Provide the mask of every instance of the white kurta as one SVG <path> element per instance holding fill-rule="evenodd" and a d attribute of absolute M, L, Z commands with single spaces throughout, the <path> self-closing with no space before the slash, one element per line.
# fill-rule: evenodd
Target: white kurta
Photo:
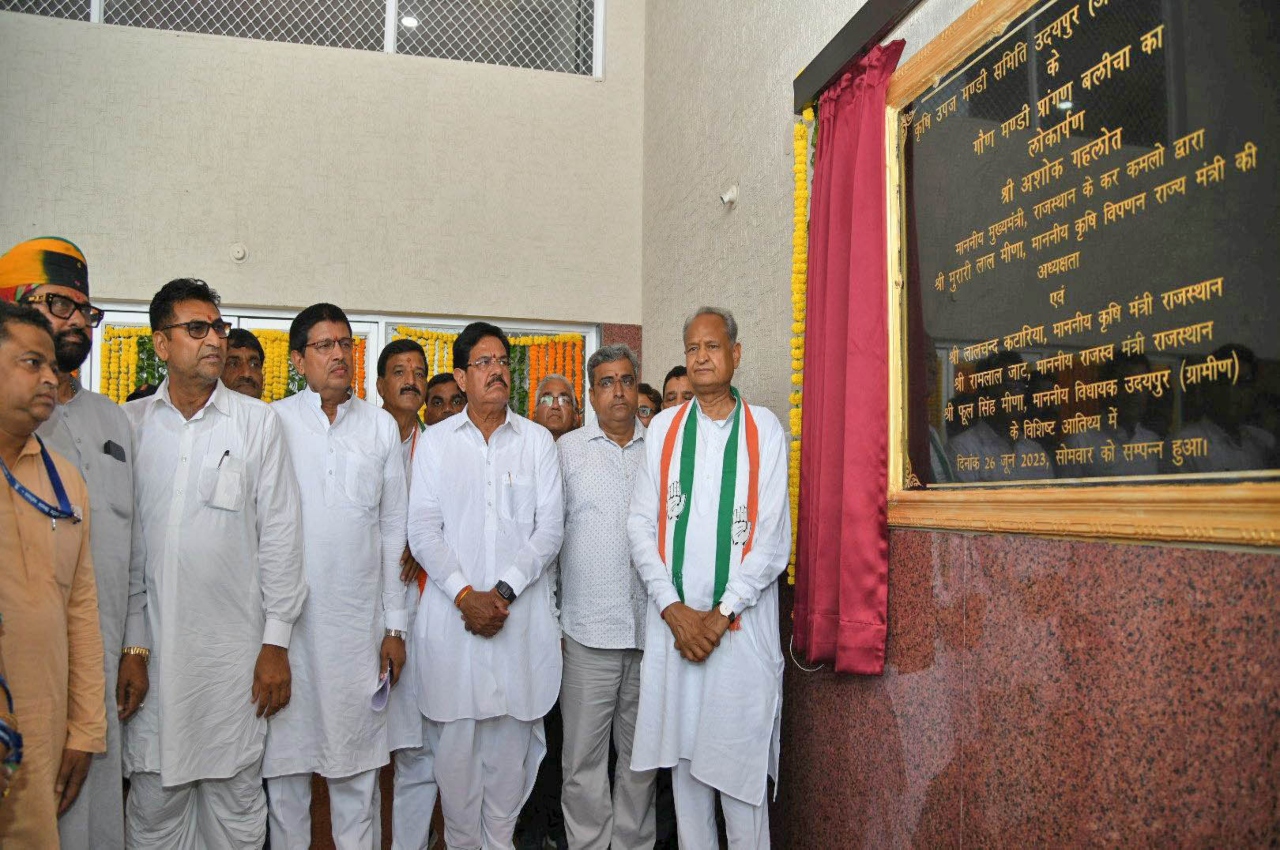
<path fill-rule="evenodd" d="M 542 718 L 556 701 L 561 683 L 560 633 L 552 611 L 552 587 L 545 570 L 560 548 L 563 531 L 563 501 L 558 456 L 548 430 L 509 411 L 505 422 L 485 441 L 466 410 L 428 429 L 420 438 L 414 459 L 408 529 L 411 550 L 430 575 L 415 628 L 417 685 L 420 709 L 431 720 L 441 722 L 509 716 L 528 722 Z M 501 631 L 491 639 L 468 633 L 452 600 L 467 584 L 485 592 L 502 579 L 518 594 Z"/>
<path fill-rule="evenodd" d="M 274 403 L 285 435 L 301 495 L 305 574 L 309 591 L 307 603 L 295 626 L 290 648 L 292 699 L 270 722 L 263 768 L 265 778 L 312 772 L 336 779 L 380 767 L 389 761 L 386 714 L 373 711 L 369 701 L 377 681 L 384 628 L 405 630 L 404 587 L 399 580 L 399 559 L 405 544 L 406 487 L 397 425 L 390 414 L 355 396 L 342 404 L 330 424 L 317 393 L 308 389 Z"/>
<path fill-rule="evenodd" d="M 87 780 L 72 808 L 59 819 L 59 837 L 64 848 L 94 848 L 100 850 L 124 846 L 121 740 L 115 692 L 122 646 L 148 644 L 143 616 L 135 616 L 126 624 L 131 592 L 135 594 L 139 611 L 144 600 L 142 558 L 131 561 L 134 534 L 141 532 L 134 522 L 133 474 L 134 448 L 130 424 L 122 408 L 107 397 L 84 389 L 73 377 L 77 392 L 66 404 L 59 404 L 50 418 L 36 431 L 49 449 L 62 455 L 82 473 L 88 487 L 93 515 L 90 541 L 98 596 L 99 621 L 102 633 L 106 687 L 107 753 L 95 756 Z"/>
<path fill-rule="evenodd" d="M 268 722 L 258 717 L 251 696 L 255 664 L 264 643 L 286 646 L 307 594 L 302 572 L 301 525 L 298 491 L 278 417 L 265 403 L 233 392 L 219 382 L 208 403 L 188 421 L 170 404 L 167 379 L 155 395 L 124 406 L 136 434 L 135 495 L 145 546 L 146 614 L 153 650 L 149 668 L 151 688 L 143 708 L 124 728 L 126 772 L 159 772 L 164 786 L 232 777 L 261 758 Z"/>
<path fill-rule="evenodd" d="M 422 723 L 423 717 L 418 707 L 415 679 L 417 643 L 413 636 L 416 615 L 421 596 L 416 578 L 404 588 L 406 620 L 405 630 L 409 633 L 406 639 L 407 658 L 401 680 L 392 691 L 387 711 L 388 717 L 388 746 L 393 751 L 405 748 L 420 748 L 423 743 Z M 401 442 L 401 454 L 407 482 L 411 481 L 413 451 L 425 427 L 419 424 L 409 438 Z"/>
<path fill-rule="evenodd" d="M 679 758 L 691 761 L 693 777 L 739 800 L 758 806 L 765 800 L 766 775 L 777 778 L 781 713 L 783 659 L 780 644 L 777 579 L 787 566 L 791 540 L 788 496 L 786 436 L 775 416 L 766 408 L 750 405 L 758 426 L 760 446 L 759 507 L 752 549 L 730 573 L 722 600 L 739 612 L 741 630 L 727 632 L 706 662 L 694 664 L 681 658 L 660 612 L 679 599 L 669 567 L 658 557 L 657 512 L 666 509 L 666 500 L 659 497 L 663 445 L 678 408 L 663 411 L 651 421 L 646 437 L 645 456 L 632 497 L 628 528 L 634 562 L 647 587 L 649 598 L 639 706 L 631 766 L 634 771 L 674 766 Z M 714 590 L 717 521 L 723 457 L 733 417 L 717 423 L 691 409 L 698 418 L 694 484 L 687 530 L 683 580 L 686 604 L 698 610 L 711 610 Z"/>

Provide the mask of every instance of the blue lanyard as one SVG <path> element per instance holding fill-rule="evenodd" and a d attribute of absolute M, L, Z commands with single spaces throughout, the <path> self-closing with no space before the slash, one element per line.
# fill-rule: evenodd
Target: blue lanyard
<path fill-rule="evenodd" d="M 0 459 L 0 466 L 9 484 L 20 496 L 39 511 L 53 520 L 56 528 L 56 519 L 69 519 L 76 523 L 82 521 L 71 505 L 60 477 L 50 455 L 39 436 L 36 440 L 40 446 L 42 458 L 56 498 L 58 502 L 57 506 L 51 505 L 17 481 L 5 463 Z"/>

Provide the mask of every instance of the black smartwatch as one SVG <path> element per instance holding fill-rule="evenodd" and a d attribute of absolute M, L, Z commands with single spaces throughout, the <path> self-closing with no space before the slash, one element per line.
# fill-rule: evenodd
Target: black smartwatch
<path fill-rule="evenodd" d="M 512 603 L 516 600 L 517 596 L 513 589 L 504 581 L 498 581 L 494 588 L 498 595 L 502 597 L 508 604 Z"/>

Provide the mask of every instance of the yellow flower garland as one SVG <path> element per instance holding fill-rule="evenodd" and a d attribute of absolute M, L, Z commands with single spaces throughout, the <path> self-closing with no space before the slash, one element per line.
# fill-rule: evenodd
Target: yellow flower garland
<path fill-rule="evenodd" d="M 814 114 L 811 108 L 805 108 L 801 121 L 795 124 L 793 132 L 794 168 L 793 248 L 791 286 L 793 314 L 791 348 L 791 362 L 792 368 L 789 421 L 792 438 L 789 456 L 789 488 L 792 534 L 792 544 L 787 577 L 788 584 L 795 585 L 795 558 L 799 519 L 799 495 L 805 324 L 806 318 L 809 186 L 808 159 L 810 130 L 814 122 Z"/>
<path fill-rule="evenodd" d="M 103 336 L 104 344 L 102 355 L 102 375 L 99 381 L 99 391 L 117 403 L 123 403 L 135 387 L 139 357 L 137 349 L 138 339 L 143 336 L 150 336 L 149 327 L 108 326 Z"/>

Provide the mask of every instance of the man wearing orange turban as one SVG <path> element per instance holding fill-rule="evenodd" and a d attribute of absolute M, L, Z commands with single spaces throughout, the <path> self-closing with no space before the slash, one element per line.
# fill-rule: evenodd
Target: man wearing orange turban
<path fill-rule="evenodd" d="M 87 481 L 92 512 L 90 543 L 97 588 L 99 620 L 103 642 L 106 688 L 107 752 L 93 756 L 91 768 L 78 797 L 72 795 L 57 821 L 62 848 L 124 848 L 120 723 L 135 714 L 148 690 L 147 665 L 149 645 L 142 613 L 145 596 L 141 566 L 131 576 L 133 540 L 133 445 L 128 421 L 122 409 L 105 396 L 86 390 L 75 375 L 91 350 L 93 329 L 100 323 L 104 312 L 90 304 L 87 265 L 84 255 L 75 244 L 57 237 L 43 237 L 22 242 L 0 258 L 0 299 L 33 306 L 46 316 L 53 327 L 58 371 L 57 407 L 36 432 L 47 447 L 70 461 Z M 129 618 L 131 577 L 135 592 L 135 614 Z"/>

